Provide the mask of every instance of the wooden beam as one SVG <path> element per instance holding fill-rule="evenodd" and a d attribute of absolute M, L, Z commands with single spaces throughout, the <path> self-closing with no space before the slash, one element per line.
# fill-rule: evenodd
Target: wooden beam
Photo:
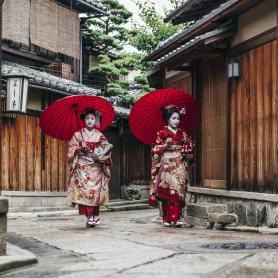
<path fill-rule="evenodd" d="M 2 48 L 3 53 L 8 53 L 17 56 L 32 60 L 48 64 L 56 61 L 58 61 L 53 59 L 49 59 L 36 55 L 38 54 L 27 52 L 28 51 L 23 51 L 11 48 L 6 45 L 3 45 Z"/>
<path fill-rule="evenodd" d="M 254 37 L 232 48 L 231 47 L 231 52 L 230 56 L 232 57 L 236 57 L 245 52 L 247 52 L 260 46 L 270 42 L 277 39 L 277 27 L 275 27 Z"/>
<path fill-rule="evenodd" d="M 190 66 L 181 66 L 183 65 L 179 66 L 175 66 L 173 65 L 172 67 L 168 67 L 168 69 L 172 70 L 183 71 L 192 71 L 192 67 Z"/>

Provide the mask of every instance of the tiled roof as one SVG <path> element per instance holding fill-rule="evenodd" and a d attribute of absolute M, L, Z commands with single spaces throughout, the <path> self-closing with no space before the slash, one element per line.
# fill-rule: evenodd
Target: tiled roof
<path fill-rule="evenodd" d="M 228 19 L 232 14 L 234 15 L 233 9 L 237 9 L 237 11 L 243 10 L 249 7 L 254 5 L 262 0 L 230 0 L 220 5 L 220 6 L 193 23 L 193 24 L 179 31 L 175 34 L 159 44 L 155 50 L 150 54 L 143 59 L 143 61 L 147 61 L 154 60 L 164 55 L 168 48 L 173 50 L 174 45 L 180 44 L 187 40 L 189 40 L 199 35 L 200 35 L 206 31 L 210 31 L 216 28 L 217 20 L 225 18 Z"/>
<path fill-rule="evenodd" d="M 163 22 L 167 22 L 171 21 L 174 24 L 178 24 L 184 22 L 186 22 L 198 19 L 211 10 L 216 8 L 217 7 L 222 3 L 228 1 L 226 0 L 184 0 L 183 3 L 168 15 L 166 17 Z"/>
<path fill-rule="evenodd" d="M 175 57 L 177 55 L 186 50 L 191 48 L 195 45 L 209 38 L 219 35 L 223 33 L 235 29 L 231 27 L 223 27 L 206 33 L 202 35 L 197 36 L 184 44 L 171 51 L 157 60 L 155 64 L 157 66 L 162 63 L 165 62 L 170 59 Z"/>
<path fill-rule="evenodd" d="M 185 29 L 180 30 L 176 33 L 167 39 L 162 42 L 161 41 L 157 47 L 157 49 L 162 47 L 168 43 L 169 42 L 174 41 L 176 37 L 177 37 L 181 34 L 183 34 L 191 30 L 191 29 L 195 29 L 195 25 L 196 27 L 200 21 L 201 22 L 205 20 L 206 18 L 212 14 L 217 13 L 221 10 L 227 6 L 227 7 L 234 2 L 240 1 L 238 0 L 230 0 L 220 5 L 219 7 L 212 11 L 208 14 L 203 17 L 189 26 L 184 28 Z"/>
<path fill-rule="evenodd" d="M 69 7 L 74 10 L 80 13 L 88 13 L 92 12 L 94 13 L 105 14 L 106 7 L 98 0 L 70 0 L 72 1 L 64 0 L 55 0 L 58 2 Z"/>
<path fill-rule="evenodd" d="M 101 9 L 105 9 L 105 8 L 101 3 L 101 1 L 97 0 L 84 0 L 82 1 L 86 2 L 91 5 Z"/>
<path fill-rule="evenodd" d="M 83 85 L 76 82 L 61 78 L 50 74 L 46 72 L 30 68 L 16 63 L 12 63 L 4 61 L 2 65 L 2 75 L 17 74 L 22 74 L 27 75 L 30 79 L 30 83 L 44 87 L 50 88 L 52 89 L 61 91 L 67 94 L 83 94 L 96 95 L 100 93 L 100 91 Z"/>
<path fill-rule="evenodd" d="M 1 71 L 3 76 L 12 74 L 15 75 L 19 74 L 23 74 L 29 77 L 30 84 L 36 85 L 42 87 L 46 89 L 55 90 L 61 94 L 70 95 L 86 94 L 87 95 L 98 95 L 102 92 L 100 90 L 96 89 L 80 84 L 76 82 L 65 79 L 55 76 L 43 71 L 36 70 L 20 64 L 3 61 Z M 111 102 L 115 110 L 117 115 L 125 117 L 129 115 L 130 110 L 124 107 L 118 106 L 112 99 L 106 98 L 107 100 Z"/>

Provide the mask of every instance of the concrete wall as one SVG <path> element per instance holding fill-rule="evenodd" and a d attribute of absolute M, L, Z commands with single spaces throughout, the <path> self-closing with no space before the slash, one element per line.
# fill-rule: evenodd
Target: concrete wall
<path fill-rule="evenodd" d="M 238 31 L 232 42 L 232 47 L 239 44 L 260 34 L 276 26 L 277 26 L 277 7 L 276 0 L 265 0 L 251 9 L 239 16 L 238 21 Z"/>
<path fill-rule="evenodd" d="M 223 204 L 227 205 L 228 213 L 234 213 L 238 215 L 239 225 L 243 225 L 255 227 L 264 226 L 268 226 L 272 228 L 278 228 L 278 196 L 275 194 L 269 194 L 248 192 L 238 191 L 231 191 L 212 189 L 194 187 L 190 187 L 188 191 L 189 192 L 187 196 L 188 202 L 205 203 Z"/>
<path fill-rule="evenodd" d="M 5 255 L 6 253 L 6 249 L 7 231 L 7 220 L 8 204 L 8 200 L 3 198 L 0 198 L 0 255 Z"/>

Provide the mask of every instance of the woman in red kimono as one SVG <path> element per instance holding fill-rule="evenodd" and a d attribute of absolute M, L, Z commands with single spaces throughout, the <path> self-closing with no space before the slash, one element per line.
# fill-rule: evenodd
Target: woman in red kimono
<path fill-rule="evenodd" d="M 111 177 L 111 168 L 112 164 L 111 157 L 111 150 L 113 145 L 109 144 L 106 138 L 98 129 L 101 119 L 100 114 L 96 111 L 90 109 L 87 110 L 79 117 L 85 121 L 85 127 L 75 133 L 69 143 L 68 158 L 71 163 L 70 179 L 69 184 L 67 200 L 67 206 L 74 207 L 77 203 L 79 207 L 79 214 L 84 214 L 87 218 L 87 227 L 100 225 L 99 210 L 100 205 L 107 206 L 109 201 L 108 183 Z"/>
<path fill-rule="evenodd" d="M 154 204 L 157 199 L 162 201 L 163 217 L 163 222 L 164 226 L 169 227 L 173 225 L 177 226 L 181 226 L 183 223 L 181 219 L 182 209 L 185 204 L 185 198 L 188 182 L 187 163 L 193 159 L 193 143 L 185 131 L 178 128 L 181 118 L 185 113 L 185 109 L 180 109 L 172 105 L 165 108 L 163 112 L 163 117 L 168 124 L 161 130 L 157 132 L 157 137 L 152 149 L 151 187 L 149 200 L 150 204 Z"/>

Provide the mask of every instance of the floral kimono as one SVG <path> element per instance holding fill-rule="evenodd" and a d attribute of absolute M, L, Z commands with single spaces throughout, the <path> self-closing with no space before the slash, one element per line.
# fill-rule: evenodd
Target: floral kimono
<path fill-rule="evenodd" d="M 157 137 L 155 143 L 152 148 L 152 158 L 151 181 L 151 194 L 154 194 L 158 199 L 162 201 L 163 211 L 163 220 L 166 222 L 176 222 L 180 220 L 182 209 L 185 203 L 185 197 L 189 180 L 188 179 L 186 154 L 193 154 L 193 144 L 191 140 L 183 130 L 179 129 L 175 133 L 167 127 L 165 127 L 157 133 Z"/>
<path fill-rule="evenodd" d="M 101 205 L 108 206 L 109 201 L 108 183 L 111 177 L 111 170 L 112 162 L 110 153 L 106 155 L 104 163 L 97 162 L 90 156 L 87 155 L 103 144 L 108 143 L 106 138 L 99 130 L 95 129 L 88 131 L 85 127 L 79 131 L 75 132 L 69 144 L 68 154 L 68 158 L 71 163 L 71 167 L 67 201 L 67 205 L 72 207 L 79 204 L 79 214 L 94 215 L 92 214 L 98 215 L 99 206 Z M 85 153 L 76 152 L 76 149 L 80 146 L 82 142 L 85 142 Z"/>

